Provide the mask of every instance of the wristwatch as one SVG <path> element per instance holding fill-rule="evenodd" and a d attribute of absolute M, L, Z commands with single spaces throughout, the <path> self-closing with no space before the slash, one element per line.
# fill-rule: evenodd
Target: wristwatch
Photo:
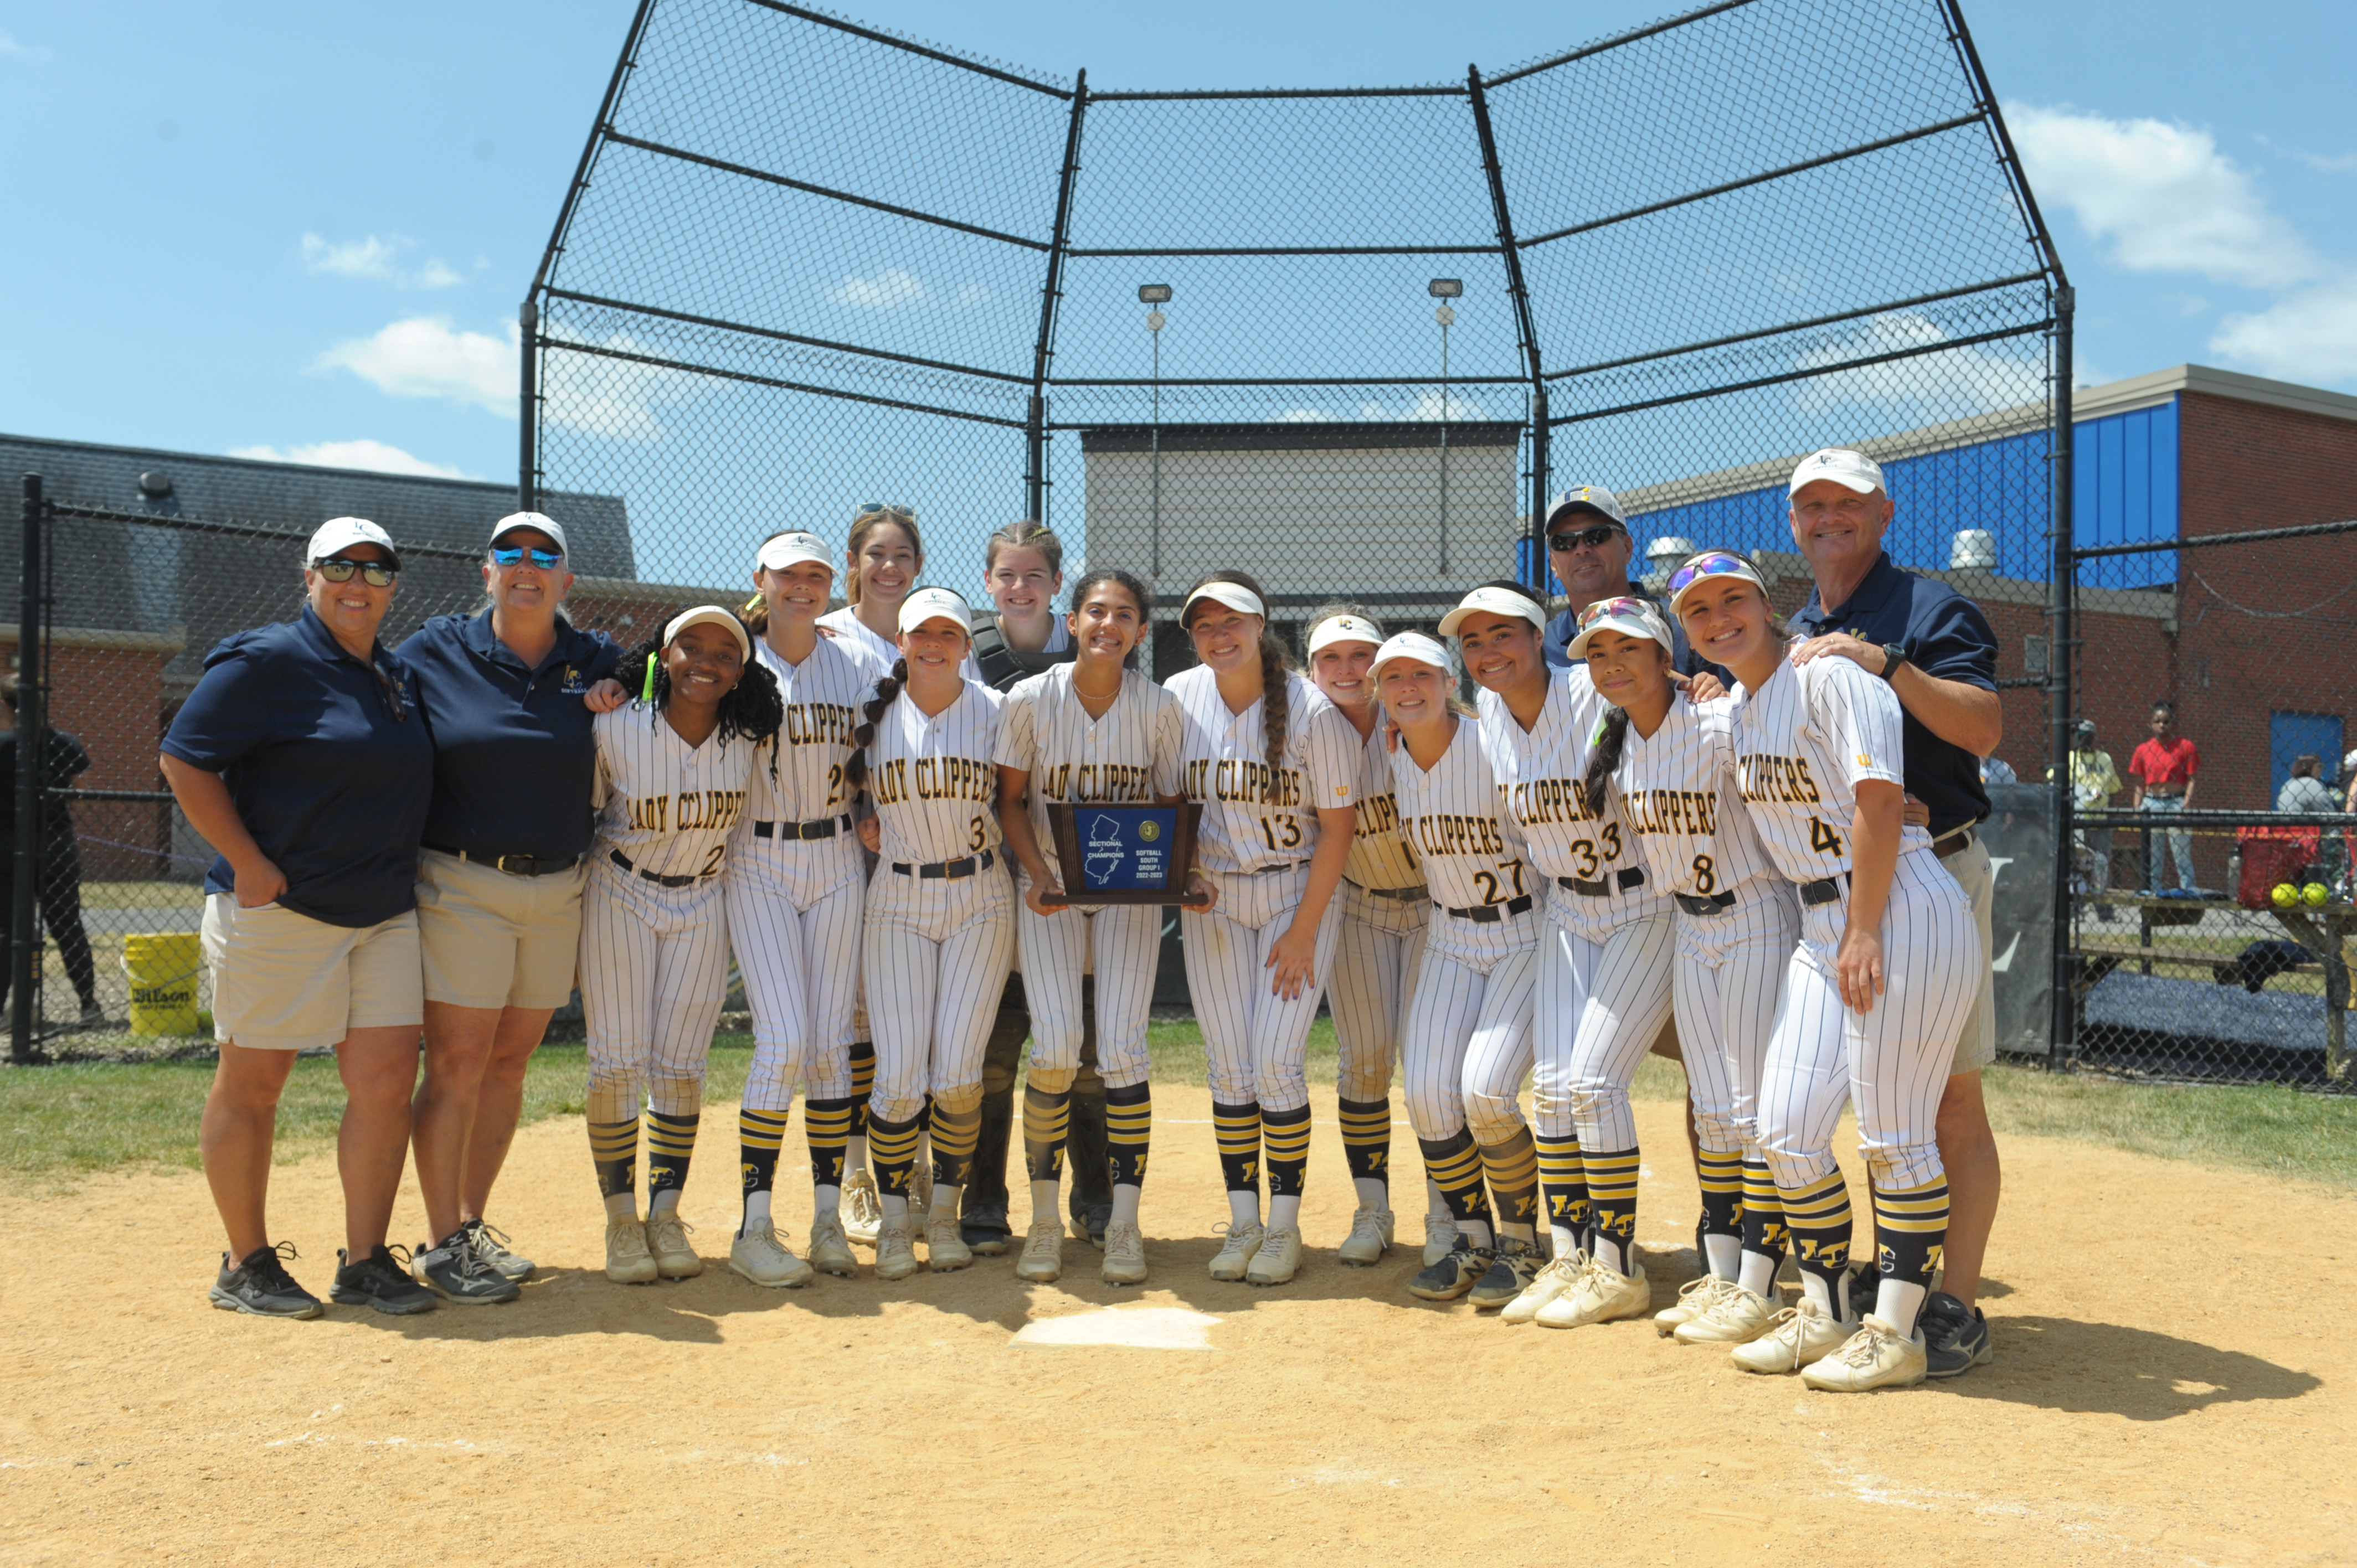
<path fill-rule="evenodd" d="M 1899 670 L 1908 662 L 1908 656 L 1902 644 L 1895 642 L 1883 645 L 1882 650 L 1886 661 L 1880 676 L 1887 682 L 1892 681 Z"/>

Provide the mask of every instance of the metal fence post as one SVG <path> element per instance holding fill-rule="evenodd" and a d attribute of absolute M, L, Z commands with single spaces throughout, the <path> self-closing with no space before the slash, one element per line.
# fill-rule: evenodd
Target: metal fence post
<path fill-rule="evenodd" d="M 2076 563 L 2073 510 L 2073 353 L 2074 289 L 2063 283 L 2054 292 L 2055 326 L 2052 460 L 2052 549 L 2049 670 L 2051 698 L 2050 743 L 2054 810 L 2052 985 L 2049 1068 L 2067 1069 L 2074 1065 L 2076 1053 L 2075 967 L 2072 949 L 2074 799 L 2072 770 L 2076 639 L 2073 620 Z"/>
<path fill-rule="evenodd" d="M 1549 476 L 1549 415 L 1541 350 L 1531 308 L 1491 123 L 1485 86 L 1478 67 L 1468 65 L 1468 91 L 1495 220 L 1497 236 L 1532 390 L 1531 417 L 1532 446 L 1531 499 L 1527 537 L 1534 586 L 1544 592 L 1546 558 L 1538 536 L 1542 533 Z"/>
<path fill-rule="evenodd" d="M 1047 524 L 1047 402 L 1045 392 L 1053 349 L 1054 330 L 1062 285 L 1061 272 L 1067 248 L 1072 194 L 1087 99 L 1085 70 L 1077 71 L 1048 259 L 1027 418 L 1027 515 L 1034 521 Z"/>
<path fill-rule="evenodd" d="M 517 510 L 527 512 L 537 510 L 538 453 L 537 448 L 537 407 L 538 402 L 536 349 L 538 312 L 536 299 L 528 295 L 520 307 L 520 436 Z"/>
<path fill-rule="evenodd" d="M 42 543 L 45 508 L 41 476 L 29 473 L 23 478 L 23 504 L 20 540 L 20 614 L 18 627 L 18 700 L 16 720 L 16 826 L 12 897 L 10 1053 L 13 1060 L 23 1064 L 39 1059 L 35 1038 L 42 940 L 36 922 L 40 838 L 39 814 L 45 780 L 44 706 L 42 702 L 43 601 Z"/>

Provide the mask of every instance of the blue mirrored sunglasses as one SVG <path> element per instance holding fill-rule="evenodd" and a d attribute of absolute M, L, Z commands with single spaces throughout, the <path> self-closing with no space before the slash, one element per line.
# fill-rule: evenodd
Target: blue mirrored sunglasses
<path fill-rule="evenodd" d="M 493 563 L 500 567 L 512 567 L 518 565 L 528 556 L 533 565 L 543 570 L 554 570 L 561 564 L 565 558 L 562 553 L 535 547 L 494 546 L 490 553 Z"/>
<path fill-rule="evenodd" d="M 1668 581 L 1668 592 L 1673 597 L 1699 579 L 1717 575 L 1750 575 L 1753 569 L 1738 557 L 1724 553 L 1713 553 L 1697 557 L 1674 572 Z"/>

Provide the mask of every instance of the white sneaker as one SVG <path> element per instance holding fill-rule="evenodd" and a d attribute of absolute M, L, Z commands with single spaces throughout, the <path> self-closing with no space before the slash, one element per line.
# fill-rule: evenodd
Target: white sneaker
<path fill-rule="evenodd" d="M 1340 1261 L 1351 1266 L 1369 1266 L 1380 1262 L 1393 1242 L 1394 1231 L 1394 1217 L 1391 1210 L 1360 1208 L 1355 1211 L 1350 1234 L 1340 1249 Z"/>
<path fill-rule="evenodd" d="M 1266 1232 L 1258 1221 L 1239 1229 L 1231 1221 L 1214 1225 L 1214 1235 L 1224 1235 L 1225 1240 L 1209 1265 L 1210 1277 L 1217 1281 L 1236 1282 L 1245 1279 L 1251 1260 L 1262 1243 Z"/>
<path fill-rule="evenodd" d="M 1127 1285 L 1142 1283 L 1147 1278 L 1147 1267 L 1140 1228 L 1135 1224 L 1108 1224 L 1105 1237 L 1101 1278 L 1107 1284 Z"/>
<path fill-rule="evenodd" d="M 1303 1248 L 1300 1234 L 1297 1228 L 1265 1230 L 1258 1249 L 1254 1252 L 1246 1272 L 1246 1283 L 1258 1286 L 1271 1286 L 1288 1283 L 1296 1276 L 1302 1261 Z"/>
<path fill-rule="evenodd" d="M 817 1271 L 840 1277 L 850 1277 L 856 1274 L 856 1259 L 850 1250 L 844 1223 L 838 1212 L 823 1212 L 813 1218 L 805 1260 Z"/>
<path fill-rule="evenodd" d="M 1738 1345 L 1750 1342 L 1768 1331 L 1777 1310 L 1771 1301 L 1737 1285 L 1728 1285 L 1708 1309 L 1678 1326 L 1674 1335 L 1680 1343 L 1692 1345 L 1711 1344 Z"/>
<path fill-rule="evenodd" d="M 1685 1322 L 1701 1317 L 1716 1305 L 1727 1291 L 1737 1288 L 1732 1282 L 1712 1273 L 1706 1274 L 1681 1286 L 1678 1302 L 1654 1314 L 1653 1322 L 1659 1333 L 1666 1337 Z"/>
<path fill-rule="evenodd" d="M 1567 1292 L 1576 1289 L 1589 1262 L 1585 1253 L 1576 1251 L 1549 1262 L 1512 1302 L 1501 1310 L 1500 1321 L 1508 1324 L 1530 1323 L 1543 1308 Z"/>
<path fill-rule="evenodd" d="M 1730 1358 L 1743 1369 L 1768 1374 L 1791 1373 L 1819 1360 L 1839 1348 L 1853 1335 L 1805 1294 L 1797 1305 L 1776 1313 L 1760 1337 L 1734 1347 Z"/>
<path fill-rule="evenodd" d="M 1651 1305 L 1651 1286 L 1641 1264 L 1626 1275 L 1593 1259 L 1576 1290 L 1560 1295 L 1536 1313 L 1534 1321 L 1544 1327 L 1575 1327 L 1628 1318 L 1643 1314 Z"/>
<path fill-rule="evenodd" d="M 877 1233 L 875 1275 L 880 1281 L 899 1281 L 917 1273 L 919 1263 L 914 1249 L 912 1226 L 906 1218 L 895 1219 L 886 1218 Z"/>
<path fill-rule="evenodd" d="M 1423 1252 L 1423 1263 L 1426 1268 L 1433 1267 L 1448 1257 L 1458 1234 L 1458 1223 L 1452 1216 L 1426 1216 L 1426 1239 Z"/>
<path fill-rule="evenodd" d="M 606 1235 L 606 1276 L 619 1284 L 652 1283 L 659 1275 L 655 1259 L 649 1251 L 644 1225 L 636 1219 L 608 1219 Z"/>
<path fill-rule="evenodd" d="M 729 1270 L 757 1285 L 771 1288 L 797 1288 L 808 1284 L 816 1273 L 809 1263 L 795 1256 L 776 1234 L 773 1225 L 766 1221 L 748 1228 L 731 1242 Z"/>
<path fill-rule="evenodd" d="M 1025 1245 L 1015 1269 L 1017 1278 L 1035 1283 L 1051 1283 L 1060 1277 L 1061 1265 L 1060 1251 L 1064 1228 L 1059 1219 L 1034 1219 L 1028 1229 Z"/>
<path fill-rule="evenodd" d="M 681 1219 L 677 1208 L 666 1208 L 651 1213 L 645 1224 L 646 1241 L 662 1278 L 686 1279 L 701 1275 L 705 1263 L 686 1239 L 693 1228 Z"/>
<path fill-rule="evenodd" d="M 1802 1378 L 1806 1386 L 1826 1391 L 1861 1391 L 1878 1388 L 1910 1386 L 1923 1381 L 1927 1367 L 1927 1348 L 1920 1326 L 1912 1336 L 1901 1337 L 1893 1324 L 1871 1313 L 1863 1318 L 1858 1330 L 1837 1348 L 1803 1369 Z"/>
<path fill-rule="evenodd" d="M 853 1171 L 842 1186 L 841 1208 L 842 1228 L 848 1240 L 867 1247 L 877 1247 L 883 1218 L 877 1188 L 871 1173 L 865 1169 Z"/>
<path fill-rule="evenodd" d="M 929 1213 L 924 1226 L 927 1249 L 927 1264 L 934 1272 L 949 1272 L 966 1268 L 972 1263 L 973 1254 L 963 1242 L 955 1215 L 943 1215 L 936 1221 Z"/>

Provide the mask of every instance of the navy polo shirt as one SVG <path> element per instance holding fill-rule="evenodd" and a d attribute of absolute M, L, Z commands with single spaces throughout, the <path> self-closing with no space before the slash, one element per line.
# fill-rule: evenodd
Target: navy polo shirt
<path fill-rule="evenodd" d="M 417 844 L 432 789 L 434 747 L 419 709 L 417 679 L 396 655 L 377 645 L 374 667 L 349 655 L 307 606 L 298 620 L 238 633 L 222 640 L 205 659 L 205 671 L 161 743 L 164 753 L 223 778 L 243 826 L 289 881 L 279 905 L 327 924 L 347 928 L 371 926 L 414 908 Z M 205 893 L 234 893 L 234 873 L 223 856 L 208 872 Z M 387 682 L 398 690 L 399 718 Z"/>
<path fill-rule="evenodd" d="M 1996 646 L 1993 631 L 1978 606 L 1945 584 L 1899 569 L 1883 553 L 1846 604 L 1831 613 L 1823 609 L 1813 590 L 1806 607 L 1790 619 L 1791 629 L 1805 638 L 1840 631 L 1874 645 L 1900 643 L 1910 662 L 1928 675 L 1994 692 Z M 1902 727 L 1904 788 L 1928 806 L 1934 838 L 1987 817 L 1992 810 L 1980 776 L 1980 758 L 1967 749 L 1941 738 L 1908 712 Z"/>
<path fill-rule="evenodd" d="M 1699 658 L 1694 651 L 1679 621 L 1662 599 L 1633 582 L 1627 585 L 1627 596 L 1643 599 L 1653 607 L 1672 633 L 1673 668 L 1688 677 L 1706 671 L 1717 677 L 1730 693 L 1736 682 L 1727 671 Z M 1544 658 L 1551 666 L 1566 669 L 1573 662 L 1567 654 L 1570 643 L 1577 638 L 1578 610 L 1566 609 L 1553 619 L 1545 629 L 1543 639 Z"/>
<path fill-rule="evenodd" d="M 517 854 L 558 859 L 587 854 L 593 835 L 591 796 L 596 763 L 591 715 L 583 700 L 588 687 L 614 673 L 624 650 L 602 634 L 575 628 L 560 616 L 551 653 L 532 669 L 496 637 L 488 607 L 478 614 L 434 617 L 400 647 L 400 657 L 417 673 L 435 750 L 434 788 L 423 841 L 433 847 L 485 855 Z"/>

